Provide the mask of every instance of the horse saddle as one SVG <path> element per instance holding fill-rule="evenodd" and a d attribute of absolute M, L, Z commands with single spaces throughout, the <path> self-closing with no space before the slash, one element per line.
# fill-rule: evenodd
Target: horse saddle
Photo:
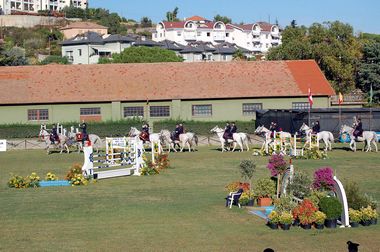
<path fill-rule="evenodd" d="M 76 136 L 76 141 L 82 141 L 83 136 L 82 133 L 76 133 L 75 138 Z"/>
<path fill-rule="evenodd" d="M 145 141 L 149 141 L 149 134 L 146 132 L 141 132 L 139 136 L 141 140 Z"/>

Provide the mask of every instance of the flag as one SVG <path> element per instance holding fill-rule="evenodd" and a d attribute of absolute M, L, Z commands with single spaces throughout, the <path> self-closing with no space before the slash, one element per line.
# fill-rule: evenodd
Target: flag
<path fill-rule="evenodd" d="M 339 92 L 338 104 L 341 105 L 343 102 L 343 96 L 341 92 Z"/>
<path fill-rule="evenodd" d="M 310 108 L 313 104 L 313 99 L 310 87 L 308 90 L 308 98 L 310 106 Z"/>

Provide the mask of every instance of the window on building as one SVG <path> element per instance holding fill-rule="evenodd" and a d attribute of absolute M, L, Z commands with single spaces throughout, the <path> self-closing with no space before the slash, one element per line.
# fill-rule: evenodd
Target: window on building
<path fill-rule="evenodd" d="M 181 31 L 177 31 L 177 36 L 181 36 Z"/>
<path fill-rule="evenodd" d="M 210 54 L 207 55 L 207 60 L 210 61 L 212 60 L 212 55 Z"/>
<path fill-rule="evenodd" d="M 211 104 L 208 104 L 204 105 L 192 105 L 192 116 L 212 116 L 212 106 Z"/>
<path fill-rule="evenodd" d="M 226 37 L 229 37 L 230 33 L 226 33 Z"/>
<path fill-rule="evenodd" d="M 223 55 L 222 58 L 223 61 L 227 61 L 227 55 Z"/>
<path fill-rule="evenodd" d="M 101 115 L 101 108 L 99 107 L 94 107 L 92 108 L 80 108 L 80 114 L 81 116 L 85 116 L 90 115 L 88 116 L 97 115 Z"/>
<path fill-rule="evenodd" d="M 309 109 L 310 107 L 310 106 L 309 102 L 293 102 L 292 105 L 292 109 Z"/>
<path fill-rule="evenodd" d="M 207 37 L 210 37 L 211 33 L 210 35 L 210 32 L 207 32 Z"/>
<path fill-rule="evenodd" d="M 269 37 L 269 35 L 268 34 L 265 35 L 266 37 L 267 40 Z"/>
<path fill-rule="evenodd" d="M 170 107 L 168 106 L 150 106 L 150 117 L 169 117 L 170 115 Z"/>
<path fill-rule="evenodd" d="M 201 32 L 198 31 L 197 34 L 197 36 L 201 36 Z"/>
<path fill-rule="evenodd" d="M 257 110 L 261 110 L 262 108 L 262 103 L 243 103 L 242 108 L 243 115 L 254 115 L 256 111 Z"/>
<path fill-rule="evenodd" d="M 82 49 L 78 49 L 78 52 L 79 56 L 82 56 Z"/>
<path fill-rule="evenodd" d="M 73 55 L 73 51 L 66 51 L 65 55 L 68 59 L 69 62 L 73 62 L 74 60 Z"/>
<path fill-rule="evenodd" d="M 48 109 L 29 109 L 28 112 L 28 121 L 36 121 L 45 120 L 49 120 L 49 116 Z"/>
<path fill-rule="evenodd" d="M 124 117 L 135 117 L 139 116 L 143 117 L 144 115 L 144 107 L 142 106 L 132 106 L 130 107 L 124 107 Z"/>

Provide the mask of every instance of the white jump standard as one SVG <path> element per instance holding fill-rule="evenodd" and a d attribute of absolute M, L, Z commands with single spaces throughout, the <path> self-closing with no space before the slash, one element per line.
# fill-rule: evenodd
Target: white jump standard
<path fill-rule="evenodd" d="M 92 146 L 87 146 L 83 148 L 84 154 L 84 163 L 82 169 L 83 174 L 88 176 L 90 175 L 94 177 L 94 179 L 101 179 L 133 175 L 140 176 L 140 171 L 144 163 L 143 156 L 143 149 L 142 142 L 137 138 L 133 138 L 128 143 L 128 151 L 124 152 L 108 154 L 102 154 L 94 155 Z M 94 163 L 99 163 L 103 165 L 94 165 Z M 106 169 L 108 168 L 115 168 L 117 169 Z M 96 158 L 100 158 L 101 159 L 93 160 Z M 119 167 L 126 167 L 124 168 L 118 168 Z"/>

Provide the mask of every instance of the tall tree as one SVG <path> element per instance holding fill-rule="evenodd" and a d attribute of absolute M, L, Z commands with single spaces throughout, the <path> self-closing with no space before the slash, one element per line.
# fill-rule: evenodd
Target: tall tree
<path fill-rule="evenodd" d="M 141 26 L 141 27 L 145 28 L 146 27 L 152 27 L 152 20 L 150 18 L 146 17 L 142 17 L 140 22 Z"/>
<path fill-rule="evenodd" d="M 176 22 L 180 21 L 177 17 L 179 10 L 178 6 L 177 8 L 176 6 L 173 11 L 168 11 L 166 14 L 166 21 L 172 22 Z"/>
<path fill-rule="evenodd" d="M 358 77 L 357 82 L 359 87 L 365 92 L 369 93 L 372 84 L 372 88 L 375 92 L 373 98 L 373 102 L 379 103 L 380 99 L 380 92 L 379 94 L 380 88 L 380 42 L 371 41 L 366 43 L 363 49 L 363 58 L 359 65 L 359 69 L 357 77 Z"/>
<path fill-rule="evenodd" d="M 226 24 L 228 24 L 232 23 L 232 19 L 226 16 L 222 16 L 218 14 L 214 17 L 214 22 L 220 21 Z"/>

